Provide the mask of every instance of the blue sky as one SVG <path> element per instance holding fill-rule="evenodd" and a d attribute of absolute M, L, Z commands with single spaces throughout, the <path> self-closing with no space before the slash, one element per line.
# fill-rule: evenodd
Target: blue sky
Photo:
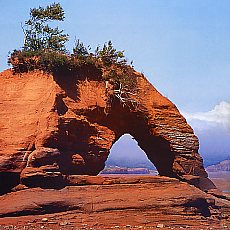
<path fill-rule="evenodd" d="M 134 65 L 137 70 L 144 73 L 150 81 L 161 93 L 169 98 L 182 112 L 198 134 L 204 136 L 213 124 L 229 134 L 230 127 L 229 123 L 230 117 L 230 52 L 230 0 L 225 0 L 62 0 L 54 2 L 60 2 L 66 14 L 66 20 L 60 23 L 59 27 L 69 34 L 71 38 L 67 45 L 70 50 L 74 43 L 74 39 L 77 38 L 94 48 L 99 44 L 112 40 L 114 45 L 117 49 L 124 50 L 128 59 L 134 61 Z M 7 68 L 7 58 L 8 52 L 23 45 L 23 34 L 21 28 L 21 23 L 28 19 L 30 8 L 46 5 L 55 1 L 48 0 L 0 0 L 0 25 L 1 29 L 0 44 L 0 71 Z M 214 111 L 217 122 L 215 120 L 210 121 L 210 114 Z M 230 152 L 229 144 L 223 152 Z M 220 110 L 214 108 L 223 105 Z M 200 134 L 201 126 L 204 131 Z M 201 141 L 201 150 L 204 148 Z"/>
<path fill-rule="evenodd" d="M 59 24 L 71 38 L 67 46 L 71 49 L 75 37 L 80 38 L 85 44 L 94 47 L 111 39 L 117 49 L 125 50 L 125 53 L 129 60 L 133 60 L 136 69 L 143 72 L 157 89 L 170 99 L 182 110 L 188 112 L 198 112 L 211 110 L 214 106 L 222 101 L 229 101 L 230 95 L 229 87 L 230 83 L 230 0 L 224 0 L 127 0 L 65 0 L 59 1 L 63 7 L 66 14 L 65 22 Z M 0 70 L 8 68 L 6 61 L 8 52 L 23 45 L 23 34 L 20 26 L 29 16 L 29 9 L 40 5 L 44 6 L 55 1 L 43 0 L 0 0 L 1 9 L 0 20 L 1 31 L 0 42 L 1 46 L 0 53 Z"/>

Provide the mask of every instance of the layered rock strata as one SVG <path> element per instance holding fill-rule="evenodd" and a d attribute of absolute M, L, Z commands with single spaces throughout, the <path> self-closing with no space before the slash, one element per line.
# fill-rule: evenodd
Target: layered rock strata
<path fill-rule="evenodd" d="M 147 229 L 159 227 L 165 229 L 224 229 L 230 227 L 229 211 L 229 201 L 215 198 L 188 184 L 175 179 L 161 176 L 135 176 L 131 177 L 107 176 L 75 176 L 68 176 L 68 186 L 58 190 L 54 189 L 28 188 L 21 186 L 17 186 L 13 192 L 0 196 L 0 226 L 4 229 L 16 227 L 18 229 L 79 229 L 104 229 L 119 228 L 138 229 L 136 228 Z"/>
<path fill-rule="evenodd" d="M 79 76 L 61 74 L 56 76 L 49 75 L 39 71 L 20 74 L 13 74 L 9 69 L 0 74 L 0 171 L 1 193 L 6 192 L 20 183 L 30 187 L 42 186 L 51 187 L 58 187 L 66 184 L 66 178 L 70 175 L 77 175 L 81 174 L 96 175 L 103 169 L 112 146 L 123 134 L 128 133 L 132 135 L 157 169 L 160 175 L 177 178 L 190 183 L 204 190 L 215 188 L 212 182 L 207 178 L 207 174 L 204 169 L 202 159 L 198 152 L 199 142 L 192 129 L 173 103 L 159 93 L 148 81 L 144 76 L 134 71 L 132 73 L 137 80 L 137 95 L 130 94 L 130 102 L 136 102 L 131 104 L 125 104 L 116 97 L 110 97 L 112 88 L 109 82 L 102 81 L 100 74 L 97 70 L 83 70 Z"/>

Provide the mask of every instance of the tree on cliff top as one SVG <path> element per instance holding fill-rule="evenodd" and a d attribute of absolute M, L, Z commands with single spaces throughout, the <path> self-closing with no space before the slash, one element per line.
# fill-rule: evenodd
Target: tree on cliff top
<path fill-rule="evenodd" d="M 111 107 L 112 99 L 117 98 L 124 107 L 137 110 L 138 104 L 136 97 L 138 97 L 137 76 L 134 72 L 131 66 L 128 65 L 123 51 L 119 51 L 114 48 L 112 42 L 105 43 L 102 48 L 98 45 L 94 53 L 90 53 L 88 49 L 84 45 L 83 43 L 77 40 L 72 54 L 66 51 L 65 44 L 68 40 L 68 35 L 63 33 L 64 32 L 57 27 L 53 28 L 49 26 L 49 23 L 53 21 L 64 21 L 64 12 L 59 3 L 54 3 L 45 7 L 34 8 L 30 10 L 30 17 L 22 28 L 25 36 L 24 39 L 24 45 L 21 50 L 15 50 L 10 55 L 8 59 L 8 64 L 11 64 L 15 73 L 20 73 L 37 70 L 41 70 L 50 73 L 60 74 L 61 73 L 79 73 L 85 68 L 94 69 L 96 73 L 100 72 L 101 80 L 105 80 L 106 91 L 108 98 L 106 103 L 105 114 Z M 112 86 L 111 90 L 107 88 L 109 82 Z M 75 74 L 75 77 L 81 77 L 81 74 Z M 69 76 L 66 74 L 62 76 Z"/>
<path fill-rule="evenodd" d="M 34 8 L 30 10 L 30 19 L 24 23 L 23 31 L 25 36 L 23 50 L 28 51 L 38 51 L 43 50 L 62 51 L 62 52 L 66 51 L 65 46 L 65 42 L 68 41 L 68 34 L 63 34 L 63 30 L 59 30 L 59 27 L 52 28 L 46 23 L 57 20 L 59 21 L 63 21 L 65 17 L 64 16 L 64 11 L 59 3 L 54 3 L 45 7 Z"/>

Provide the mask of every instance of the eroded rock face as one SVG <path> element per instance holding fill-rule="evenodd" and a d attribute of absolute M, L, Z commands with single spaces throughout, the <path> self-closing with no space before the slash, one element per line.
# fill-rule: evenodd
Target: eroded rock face
<path fill-rule="evenodd" d="M 29 186 L 39 186 L 39 182 L 44 184 L 43 177 L 50 186 L 64 182 L 67 175 L 85 174 L 96 175 L 103 169 L 111 147 L 123 134 L 128 133 L 132 135 L 156 167 L 160 175 L 179 178 L 181 180 L 187 181 L 204 190 L 210 189 L 215 187 L 208 178 L 203 166 L 202 159 L 198 152 L 199 142 L 192 129 L 173 103 L 163 96 L 139 73 L 133 71 L 138 83 L 138 95 L 135 99 L 136 107 L 125 106 L 117 99 L 113 97 L 108 110 L 108 93 L 110 86 L 108 82 L 98 80 L 98 72 L 85 71 L 80 81 L 74 76 L 53 76 L 38 72 L 25 73 L 21 75 L 14 75 L 8 70 L 0 74 L 0 96 L 1 100 L 0 107 L 0 173 L 1 185 L 7 178 L 7 185 L 0 186 L 6 190 L 21 182 Z"/>

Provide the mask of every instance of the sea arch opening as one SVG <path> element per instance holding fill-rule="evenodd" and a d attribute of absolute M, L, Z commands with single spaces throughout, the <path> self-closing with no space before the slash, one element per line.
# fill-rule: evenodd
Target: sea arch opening
<path fill-rule="evenodd" d="M 154 165 L 151 167 L 155 167 L 159 174 L 163 176 L 174 177 L 176 176 L 173 167 L 175 158 L 175 154 L 172 150 L 171 143 L 164 135 L 160 135 L 156 130 L 156 126 L 152 124 L 151 127 L 145 115 L 144 117 L 142 113 L 131 113 L 128 111 L 124 111 L 119 107 L 117 108 L 121 110 L 117 110 L 108 117 L 108 121 L 107 126 L 114 134 L 114 139 L 110 143 L 110 147 L 108 150 L 107 159 L 104 163 L 104 166 L 108 166 L 112 159 L 116 158 L 120 155 L 122 155 L 124 161 L 120 160 L 123 164 L 128 157 L 135 159 L 131 151 L 123 152 L 127 148 L 127 143 L 125 144 L 122 142 L 127 142 L 135 146 L 134 148 L 139 150 L 139 156 L 141 155 L 143 156 L 139 158 L 145 158 L 149 165 Z M 123 144 L 124 148 L 119 151 L 119 144 Z M 117 120 L 116 125 L 114 125 L 114 120 Z M 136 160 L 139 161 L 139 159 Z"/>
<path fill-rule="evenodd" d="M 115 142 L 110 150 L 110 153 L 105 163 L 105 169 L 101 172 L 103 173 L 128 174 L 145 174 L 158 175 L 158 172 L 156 168 L 153 163 L 149 160 L 145 152 L 138 145 L 138 143 L 133 136 L 127 133 L 125 133 Z"/>

